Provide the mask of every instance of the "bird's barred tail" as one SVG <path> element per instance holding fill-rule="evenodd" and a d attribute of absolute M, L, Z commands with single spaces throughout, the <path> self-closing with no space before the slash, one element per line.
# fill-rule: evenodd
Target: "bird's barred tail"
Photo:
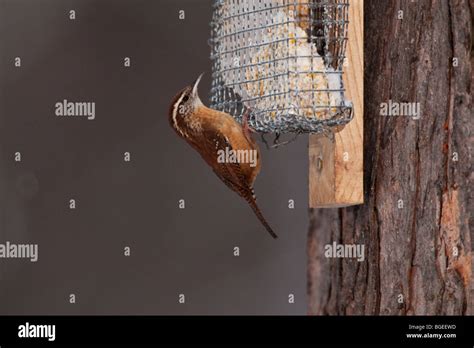
<path fill-rule="evenodd" d="M 278 237 L 269 225 L 263 215 L 256 202 L 256 198 L 252 191 L 252 196 L 248 197 L 247 201 L 251 207 L 257 217 L 261 222 L 272 237 L 276 239 Z"/>

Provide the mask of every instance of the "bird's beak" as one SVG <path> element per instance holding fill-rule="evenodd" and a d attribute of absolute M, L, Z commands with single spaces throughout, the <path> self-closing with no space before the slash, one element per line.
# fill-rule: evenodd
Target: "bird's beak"
<path fill-rule="evenodd" d="M 199 94 L 197 93 L 199 82 L 200 84 L 201 79 L 204 74 L 204 72 L 200 74 L 198 78 L 197 78 L 193 84 L 192 93 L 197 96 Z"/>

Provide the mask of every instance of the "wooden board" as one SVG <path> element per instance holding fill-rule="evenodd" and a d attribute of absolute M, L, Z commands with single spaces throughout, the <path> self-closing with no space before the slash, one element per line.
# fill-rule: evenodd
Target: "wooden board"
<path fill-rule="evenodd" d="M 362 204 L 364 200 L 363 185 L 363 70 L 364 66 L 363 55 L 363 0 L 351 0 L 349 8 L 348 41 L 346 55 L 347 59 L 344 69 L 343 79 L 346 99 L 352 101 L 354 109 L 354 119 L 341 131 L 335 134 L 334 142 L 322 135 L 310 135 L 309 140 L 309 206 L 313 208 L 340 207 Z"/>

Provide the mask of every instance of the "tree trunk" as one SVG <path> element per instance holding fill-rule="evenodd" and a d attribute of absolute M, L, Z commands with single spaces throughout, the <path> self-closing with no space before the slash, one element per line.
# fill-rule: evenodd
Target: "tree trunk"
<path fill-rule="evenodd" d="M 337 315 L 363 314 L 376 315 L 405 315 L 466 314 L 470 313 L 471 259 L 470 212 L 474 211 L 472 192 L 472 149 L 473 131 L 471 91 L 471 18 L 472 4 L 468 0 L 408 1 L 393 1 L 365 0 L 364 47 L 365 54 L 364 97 L 364 175 L 365 205 L 338 209 L 311 209 L 308 248 L 309 263 L 308 276 L 309 313 Z M 380 116 L 381 103 L 400 102 L 420 102 L 421 118 Z M 334 242 L 341 244 L 360 244 L 365 246 L 365 259 L 361 262 L 353 258 L 331 258 L 325 256 L 325 246 Z M 403 19 L 397 19 L 402 10 Z"/>

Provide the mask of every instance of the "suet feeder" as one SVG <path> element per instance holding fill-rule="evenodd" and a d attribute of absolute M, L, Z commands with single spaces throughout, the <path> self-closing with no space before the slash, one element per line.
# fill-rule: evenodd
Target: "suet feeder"
<path fill-rule="evenodd" d="M 279 134 L 288 133 L 310 133 L 310 205 L 315 207 L 352 205 L 362 203 L 362 99 L 363 59 L 356 61 L 351 57 L 346 57 L 347 45 L 352 52 L 362 56 L 362 1 L 336 0 L 215 0 L 213 4 L 213 15 L 211 23 L 211 49 L 212 71 L 211 107 L 228 113 L 240 121 L 246 112 L 249 117 L 249 125 L 258 132 Z M 358 181 L 355 197 L 337 197 L 337 183 L 341 165 L 353 171 L 345 174 L 355 176 Z M 355 126 L 361 137 L 355 146 L 342 152 L 340 147 L 348 147 L 341 140 L 346 136 L 353 137 L 354 127 L 345 135 L 343 129 L 351 125 L 354 118 L 359 119 Z M 327 184 L 330 195 L 325 194 L 321 184 Z M 316 196 L 311 194 L 313 184 L 318 186 Z M 346 90 L 346 83 L 353 91 Z M 345 163 L 337 163 L 345 159 Z"/>

